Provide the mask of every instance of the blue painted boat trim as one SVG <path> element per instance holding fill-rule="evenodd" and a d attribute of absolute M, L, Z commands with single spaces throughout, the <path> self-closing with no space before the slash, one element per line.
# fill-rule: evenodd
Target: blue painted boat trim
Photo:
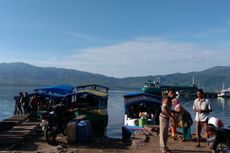
<path fill-rule="evenodd" d="M 35 92 L 48 93 L 55 93 L 57 95 L 64 95 L 70 93 L 72 93 L 74 88 L 73 86 L 67 85 L 59 85 L 55 86 L 52 86 L 41 88 L 34 89 Z"/>

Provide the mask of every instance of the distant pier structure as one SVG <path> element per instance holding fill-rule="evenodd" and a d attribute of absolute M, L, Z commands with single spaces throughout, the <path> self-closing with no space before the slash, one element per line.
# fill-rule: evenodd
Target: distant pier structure
<path fill-rule="evenodd" d="M 196 92 L 198 89 L 196 85 L 188 86 L 176 86 L 162 85 L 161 88 L 162 91 L 164 91 L 168 89 L 174 89 L 180 97 L 192 97 L 196 96 Z"/>
<path fill-rule="evenodd" d="M 217 97 L 217 93 L 215 92 L 205 92 L 205 95 L 203 95 L 207 98 L 216 98 Z"/>

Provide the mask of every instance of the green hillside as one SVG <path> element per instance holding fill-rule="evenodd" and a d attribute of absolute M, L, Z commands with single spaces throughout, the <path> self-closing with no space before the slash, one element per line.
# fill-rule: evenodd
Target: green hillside
<path fill-rule="evenodd" d="M 153 76 L 131 77 L 124 78 L 120 78 L 108 77 L 103 75 L 90 73 L 71 69 L 67 69 L 51 67 L 38 67 L 24 63 L 0 63 L 0 85 L 29 86 L 36 86 L 40 85 L 43 86 L 59 84 L 70 84 L 75 86 L 93 83 L 107 86 L 111 89 L 132 89 L 139 90 L 148 79 L 153 79 Z M 196 84 L 199 84 L 203 88 L 207 90 L 212 90 L 221 89 L 223 83 L 225 83 L 225 87 L 230 87 L 230 67 L 217 66 L 203 71 L 198 72 L 182 73 L 178 73 L 166 75 L 159 76 L 161 80 L 161 84 L 170 85 L 191 85 L 193 76 L 194 76 Z"/>

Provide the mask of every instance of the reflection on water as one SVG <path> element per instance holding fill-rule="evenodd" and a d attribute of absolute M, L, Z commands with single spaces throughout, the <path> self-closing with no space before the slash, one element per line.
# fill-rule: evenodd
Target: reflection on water
<path fill-rule="evenodd" d="M 230 98 L 219 98 L 218 96 L 217 100 L 217 104 L 214 108 L 218 107 L 217 108 L 215 113 L 218 114 L 219 118 L 223 120 L 225 125 L 228 126 L 230 126 Z"/>
<path fill-rule="evenodd" d="M 124 105 L 124 101 L 123 96 L 128 93 L 130 92 L 127 91 L 110 91 L 109 93 L 108 106 L 108 111 L 109 117 L 107 129 L 107 136 L 112 137 L 121 138 L 121 126 L 123 125 Z M 31 92 L 31 90 L 37 87 L 9 87 L 5 86 L 7 87 L 0 87 L 0 120 L 8 117 L 12 115 L 14 111 L 14 101 L 13 97 L 19 93 L 21 91 L 26 91 Z M 217 98 L 213 99 L 210 99 L 213 110 L 214 111 L 210 113 L 210 116 L 214 116 L 219 118 L 224 121 L 225 126 L 230 126 L 230 98 L 228 99 L 221 98 L 215 99 Z M 191 113 L 193 120 L 195 116 L 195 114 L 192 109 L 193 104 L 193 100 L 191 100 L 181 99 L 181 102 L 184 107 Z M 195 122 L 192 127 L 192 130 L 194 133 L 195 129 Z"/>
<path fill-rule="evenodd" d="M 108 109 L 109 119 L 107 129 L 107 136 L 112 137 L 121 138 L 121 128 L 123 124 L 124 116 L 124 102 L 123 96 L 129 92 L 127 91 L 110 91 L 109 95 L 108 104 Z"/>
<path fill-rule="evenodd" d="M 213 116 L 218 118 L 222 120 L 224 123 L 225 127 L 230 126 L 230 99 L 226 98 L 209 98 L 209 99 L 211 103 L 212 109 L 213 111 L 208 115 L 211 117 Z M 194 100 L 181 100 L 182 104 L 191 114 L 193 119 L 195 118 L 195 113 L 192 108 Z M 195 132 L 195 122 L 192 127 L 192 131 Z"/>

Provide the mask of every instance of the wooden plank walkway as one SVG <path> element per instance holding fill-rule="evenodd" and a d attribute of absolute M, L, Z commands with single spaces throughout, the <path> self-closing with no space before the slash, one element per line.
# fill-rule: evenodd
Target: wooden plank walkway
<path fill-rule="evenodd" d="M 10 129 L 14 126 L 19 124 L 26 120 L 27 118 L 28 120 L 29 115 L 15 115 L 7 119 L 5 119 L 2 121 L 0 121 L 0 133 Z"/>
<path fill-rule="evenodd" d="M 24 141 L 31 133 L 34 130 L 39 126 L 39 122 L 34 122 L 29 120 L 28 117 L 29 116 L 25 116 L 15 115 L 17 116 L 12 116 L 11 118 L 4 120 L 0 122 L 1 123 L 3 127 L 5 125 L 3 124 L 8 124 L 13 121 L 15 125 L 9 129 L 5 131 L 0 133 L 0 150 L 4 150 L 4 151 L 8 150 Z M 7 121 L 11 121 L 8 123 L 7 122 Z"/>

